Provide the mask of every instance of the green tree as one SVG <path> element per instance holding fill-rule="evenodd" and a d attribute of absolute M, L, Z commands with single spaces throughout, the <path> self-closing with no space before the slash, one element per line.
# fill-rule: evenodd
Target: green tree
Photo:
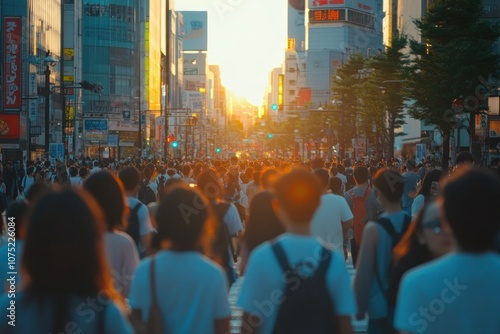
<path fill-rule="evenodd" d="M 338 136 L 340 137 L 340 145 L 345 148 L 347 143 L 349 143 L 351 138 L 358 137 L 357 121 L 362 112 L 363 102 L 362 98 L 364 89 L 363 82 L 364 82 L 362 73 L 366 66 L 366 60 L 361 54 L 357 53 L 351 55 L 347 61 L 337 72 L 332 79 L 332 94 L 338 102 L 333 108 L 337 111 L 333 126 L 337 129 Z"/>
<path fill-rule="evenodd" d="M 394 34 L 392 39 L 391 46 L 386 49 L 386 52 L 373 57 L 369 62 L 369 67 L 374 70 L 369 77 L 365 85 L 363 102 L 365 106 L 363 109 L 362 118 L 369 128 L 374 126 L 379 131 L 383 129 L 384 138 L 388 148 L 388 157 L 394 157 L 395 136 L 405 135 L 403 132 L 397 131 L 405 124 L 404 119 L 404 112 L 407 98 L 404 93 L 403 86 L 408 74 L 409 56 L 403 52 L 407 44 L 407 37 L 403 34 Z"/>
<path fill-rule="evenodd" d="M 421 34 L 421 42 L 411 39 L 410 44 L 412 59 L 412 74 L 409 79 L 409 94 L 415 101 L 409 112 L 412 116 L 423 121 L 436 125 L 443 138 L 442 169 L 448 171 L 449 147 L 449 138 L 456 125 L 455 116 L 459 111 L 451 107 L 454 100 L 462 97 L 474 96 L 475 89 L 480 82 L 476 79 L 481 76 L 486 77 L 490 74 L 495 73 L 498 67 L 498 56 L 494 54 L 494 45 L 500 36 L 500 30 L 498 25 L 493 25 L 482 19 L 483 11 L 482 1 L 472 0 L 436 0 L 431 3 L 425 17 L 413 21 Z M 475 115 L 472 109 L 471 118 Z"/>

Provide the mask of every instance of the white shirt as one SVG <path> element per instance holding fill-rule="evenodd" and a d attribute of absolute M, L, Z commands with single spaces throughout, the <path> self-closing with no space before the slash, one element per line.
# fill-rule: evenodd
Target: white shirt
<path fill-rule="evenodd" d="M 243 225 L 238 211 L 235 205 L 231 203 L 227 211 L 224 216 L 223 220 L 226 225 L 228 229 L 228 231 L 231 237 L 235 237 L 239 232 L 243 231 Z"/>
<path fill-rule="evenodd" d="M 404 275 L 400 286 L 394 321 L 395 329 L 412 333 L 428 333 L 435 334 L 448 333 L 459 334 L 482 333 L 500 333 L 500 290 L 498 286 L 500 279 L 500 255 L 491 252 L 477 254 L 467 253 L 453 253 L 413 269 Z"/>
<path fill-rule="evenodd" d="M 23 192 L 25 196 L 26 194 L 30 188 L 34 183 L 35 181 L 33 176 L 26 176 L 28 175 L 24 176 L 22 181 L 21 185 L 23 188 Z"/>
<path fill-rule="evenodd" d="M 424 196 L 420 194 L 414 198 L 411 208 L 412 219 L 413 218 L 415 218 L 419 212 L 422 207 L 424 206 L 425 202 L 425 198 Z"/>
<path fill-rule="evenodd" d="M 80 176 L 76 176 L 74 177 L 70 177 L 69 179 L 72 187 L 79 187 L 83 185 L 83 180 Z"/>
<path fill-rule="evenodd" d="M 283 272 L 274 253 L 270 242 L 266 242 L 252 251 L 245 272 L 245 276 L 237 303 L 245 312 L 254 314 L 262 320 L 262 324 L 257 332 L 261 334 L 272 333 L 279 308 L 279 303 L 272 300 L 278 294 L 282 297 L 285 287 L 285 283 L 283 279 Z M 344 254 L 334 251 L 326 276 L 327 288 L 334 305 L 335 313 L 339 316 L 352 316 L 356 311 L 355 301 L 345 264 Z M 307 258 L 317 266 L 323 244 L 320 239 L 310 236 L 303 236 L 286 233 L 277 238 L 287 255 L 289 263 L 292 268 Z"/>
<path fill-rule="evenodd" d="M 321 201 L 311 221 L 311 233 L 313 236 L 320 237 L 329 247 L 333 247 L 336 249 L 343 249 L 343 238 L 342 223 L 353 219 L 353 215 L 344 197 L 334 194 L 323 194 L 321 197 Z"/>
<path fill-rule="evenodd" d="M 228 300 L 227 283 L 225 274 L 219 266 L 199 253 L 192 251 L 188 252 L 160 251 L 155 258 L 155 266 L 156 290 L 165 331 L 173 334 L 196 333 L 214 333 L 214 320 L 230 317 L 230 310 Z M 148 320 L 151 303 L 150 268 L 151 258 L 147 258 L 141 262 L 135 273 L 129 298 L 129 303 L 132 309 L 140 309 L 144 321 Z"/>
<path fill-rule="evenodd" d="M 105 235 L 105 242 L 108 262 L 111 268 L 111 272 L 114 279 L 114 285 L 116 290 L 121 293 L 124 297 L 128 297 L 133 277 L 134 272 L 139 263 L 139 257 L 135 243 L 129 235 L 123 232 L 117 231 L 112 232 L 107 232 Z"/>

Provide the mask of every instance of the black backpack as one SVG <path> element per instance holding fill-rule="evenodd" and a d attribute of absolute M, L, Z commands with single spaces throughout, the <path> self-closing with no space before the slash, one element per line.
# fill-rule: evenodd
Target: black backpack
<path fill-rule="evenodd" d="M 6 194 L 0 191 L 0 213 L 1 213 L 7 209 L 8 204 L 8 200 Z M 0 184 L 1 186 L 1 182 Z"/>
<path fill-rule="evenodd" d="M 381 225 L 391 238 L 391 253 L 390 255 L 392 259 L 392 252 L 395 247 L 399 242 L 403 236 L 406 232 L 409 226 L 411 221 L 411 217 L 407 214 L 405 214 L 404 219 L 403 226 L 400 232 L 397 232 L 391 222 L 388 218 L 379 218 L 376 222 Z M 389 291 L 391 290 L 391 286 L 388 286 L 387 289 L 383 286 L 381 273 L 378 271 L 378 267 L 375 263 L 376 272 L 375 274 L 377 282 L 386 300 L 388 305 L 387 326 L 388 326 L 387 331 L 388 334 L 398 332 L 392 328 L 394 312 L 394 309 L 390 307 L 389 298 Z M 392 275 L 393 264 L 392 260 L 386 272 L 387 277 L 390 279 Z"/>
<path fill-rule="evenodd" d="M 138 198 L 143 204 L 148 205 L 148 204 L 156 201 L 156 196 L 154 192 L 149 185 L 149 181 L 146 181 L 142 183 L 140 188 L 139 189 Z"/>
<path fill-rule="evenodd" d="M 272 243 L 272 249 L 283 271 L 287 277 L 286 284 L 283 296 L 284 301 L 279 308 L 273 331 L 274 334 L 295 334 L 312 333 L 317 334 L 337 332 L 337 325 L 333 302 L 330 297 L 326 282 L 326 274 L 330 264 L 332 256 L 331 251 L 323 247 L 319 264 L 312 276 L 307 277 L 301 272 L 301 268 L 305 268 L 305 261 L 294 268 L 290 267 L 287 257 L 279 242 Z"/>
<path fill-rule="evenodd" d="M 125 231 L 133 239 L 136 244 L 137 247 L 139 247 L 140 239 L 140 223 L 139 219 L 138 212 L 141 207 L 142 203 L 138 203 L 132 208 L 131 208 L 128 219 L 128 225 Z"/>

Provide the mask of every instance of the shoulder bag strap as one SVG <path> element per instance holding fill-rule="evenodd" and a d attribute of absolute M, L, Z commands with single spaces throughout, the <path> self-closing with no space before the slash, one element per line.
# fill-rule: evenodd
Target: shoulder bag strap
<path fill-rule="evenodd" d="M 158 305 L 155 282 L 155 258 L 152 258 L 150 265 L 150 281 L 151 291 L 152 305 Z"/>
<path fill-rule="evenodd" d="M 395 235 L 396 232 L 391 222 L 388 218 L 379 218 L 376 222 L 382 226 L 384 230 L 388 233 L 391 238 L 392 239 Z M 381 275 L 379 271 L 377 259 L 378 254 L 375 254 L 375 276 L 380 289 L 382 292 L 385 299 L 388 300 L 388 292 L 384 287 L 382 281 Z M 392 252 L 392 248 L 391 246 L 391 250 Z"/>
<path fill-rule="evenodd" d="M 291 271 L 291 268 L 288 262 L 288 260 L 286 255 L 282 247 L 279 243 L 280 242 L 273 242 L 272 247 L 272 249 L 284 273 L 285 272 Z"/>

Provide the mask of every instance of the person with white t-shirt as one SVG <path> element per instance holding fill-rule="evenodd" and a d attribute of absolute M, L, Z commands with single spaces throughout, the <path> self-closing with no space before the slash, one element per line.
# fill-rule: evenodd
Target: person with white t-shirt
<path fill-rule="evenodd" d="M 139 240 L 136 240 L 138 252 L 143 256 L 149 254 L 151 237 L 154 231 L 147 206 L 143 204 L 136 198 L 140 187 L 140 175 L 138 170 L 134 167 L 130 166 L 120 171 L 119 178 L 123 183 L 129 208 L 132 211 L 136 206 L 140 207 L 137 211 L 139 222 Z"/>
<path fill-rule="evenodd" d="M 279 326 L 294 326 L 301 323 L 307 323 L 312 326 L 327 326 L 334 320 L 336 333 L 352 333 L 351 316 L 357 311 L 342 253 L 337 251 L 330 252 L 320 239 L 312 236 L 310 232 L 310 222 L 319 204 L 323 188 L 316 176 L 305 170 L 296 170 L 281 177 L 275 185 L 276 198 L 273 202 L 273 206 L 287 232 L 273 242 L 265 242 L 251 253 L 246 269 L 243 283 L 237 303 L 244 310 L 241 333 L 271 333 Z M 312 277 L 319 268 L 324 268 L 324 260 L 329 261 L 323 279 L 327 294 L 321 296 L 321 302 L 329 305 L 330 313 L 325 313 L 323 309 L 307 310 L 296 309 L 296 313 L 279 323 L 280 311 L 287 301 L 284 297 L 285 291 L 297 291 L 303 285 L 295 283 L 295 290 L 291 284 L 290 274 L 299 273 L 304 277 Z M 295 268 L 292 273 L 283 271 L 279 258 L 276 252 L 278 246 L 284 254 L 290 267 Z M 322 314 L 322 317 L 313 320 L 316 314 Z M 306 311 L 310 316 L 304 318 Z M 312 298 L 316 302 L 320 299 Z M 324 257 L 325 250 L 328 255 Z"/>
<path fill-rule="evenodd" d="M 500 290 L 497 285 L 500 280 L 500 256 L 494 251 L 495 243 L 500 227 L 500 207 L 497 202 L 500 197 L 500 179 L 495 175 L 483 170 L 467 167 L 463 167 L 445 183 L 440 197 L 442 228 L 451 230 L 453 240 L 452 245 L 452 253 L 413 269 L 403 276 L 396 305 L 394 327 L 403 333 L 451 333 L 458 334 L 481 333 L 500 333 L 500 319 L 498 312 L 500 305 Z"/>
<path fill-rule="evenodd" d="M 329 177 L 327 169 L 317 169 L 314 172 L 320 179 L 324 188 L 324 194 L 322 194 L 320 203 L 311 221 L 311 232 L 313 236 L 320 237 L 326 244 L 334 249 L 343 250 L 343 244 L 344 236 L 352 225 L 353 215 L 344 197 L 331 193 L 327 193 L 329 182 Z"/>
<path fill-rule="evenodd" d="M 201 240 L 208 237 L 207 230 L 212 230 L 214 221 L 210 216 L 209 204 L 199 191 L 184 184 L 174 185 L 161 203 L 157 213 L 158 233 L 161 249 L 156 255 L 143 261 L 136 270 L 129 299 L 132 325 L 138 326 L 148 322 L 154 293 L 161 316 L 163 332 L 176 334 L 191 333 L 224 334 L 229 332 L 230 310 L 228 300 L 227 283 L 223 269 L 202 254 L 202 245 L 207 245 Z"/>
<path fill-rule="evenodd" d="M 108 262 L 111 268 L 115 289 L 122 294 L 124 298 L 128 298 L 134 272 L 139 263 L 139 257 L 135 242 L 129 235 L 121 231 L 124 229 L 125 223 L 126 202 L 124 190 L 122 183 L 115 174 L 107 171 L 102 171 L 92 175 L 84 181 L 83 188 L 93 196 L 101 207 L 104 213 L 106 222 L 106 233 L 104 237 Z"/>

